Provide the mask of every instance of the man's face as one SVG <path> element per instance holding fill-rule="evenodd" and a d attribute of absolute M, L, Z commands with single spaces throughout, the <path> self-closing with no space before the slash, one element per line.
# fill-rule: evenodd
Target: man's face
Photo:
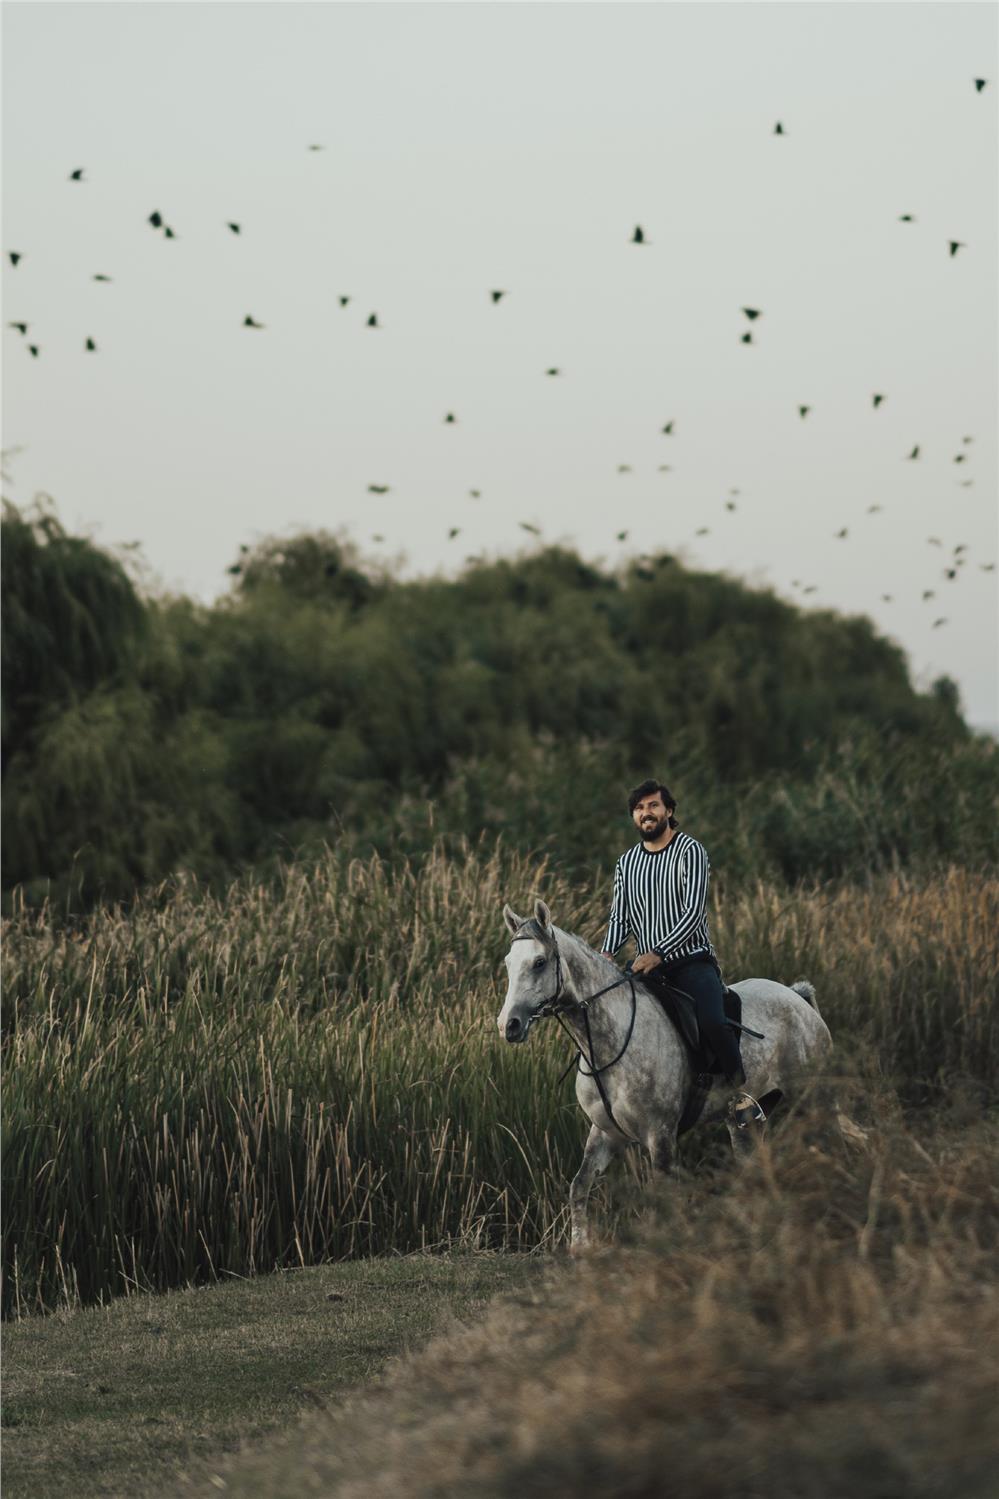
<path fill-rule="evenodd" d="M 657 792 L 644 798 L 637 803 L 633 812 L 633 820 L 644 841 L 653 842 L 665 833 L 669 825 L 669 813 L 662 799 L 661 793 Z"/>

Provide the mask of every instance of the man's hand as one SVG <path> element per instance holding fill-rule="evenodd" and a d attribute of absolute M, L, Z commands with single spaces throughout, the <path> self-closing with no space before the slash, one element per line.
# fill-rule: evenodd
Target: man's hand
<path fill-rule="evenodd" d="M 649 951 L 638 956 L 632 963 L 632 972 L 638 974 L 649 972 L 661 964 L 662 960 L 661 956 L 655 951 Z"/>

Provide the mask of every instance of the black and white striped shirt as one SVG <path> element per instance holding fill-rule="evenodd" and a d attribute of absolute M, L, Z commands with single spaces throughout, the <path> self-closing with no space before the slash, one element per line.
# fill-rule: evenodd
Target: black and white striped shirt
<path fill-rule="evenodd" d="M 715 954 L 708 932 L 706 906 L 710 865 L 705 848 L 691 836 L 677 830 L 664 850 L 648 853 L 640 841 L 620 857 L 615 869 L 612 910 L 604 950 L 615 954 L 629 936 L 635 939 L 638 953 L 657 951 L 666 962 L 700 953 Z"/>

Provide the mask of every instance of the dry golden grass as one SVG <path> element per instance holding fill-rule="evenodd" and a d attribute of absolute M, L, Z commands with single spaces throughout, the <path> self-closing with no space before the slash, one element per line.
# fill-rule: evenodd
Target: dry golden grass
<path fill-rule="evenodd" d="M 485 1322 L 438 1340 L 397 1367 L 387 1386 L 330 1416 L 310 1420 L 277 1445 L 217 1468 L 205 1493 L 224 1491 L 238 1499 L 321 1494 L 330 1499 L 546 1499 L 598 1494 L 607 1499 L 734 1499 L 994 1499 L 999 1461 L 996 1409 L 999 1308 L 995 1255 L 999 1210 L 997 1130 L 993 1124 L 931 1138 L 903 1126 L 883 1103 L 864 1150 L 828 1137 L 817 1119 L 799 1115 L 744 1168 L 666 1190 L 629 1243 L 593 1252 L 582 1264 L 540 1271 L 533 1294 L 495 1304 Z"/>

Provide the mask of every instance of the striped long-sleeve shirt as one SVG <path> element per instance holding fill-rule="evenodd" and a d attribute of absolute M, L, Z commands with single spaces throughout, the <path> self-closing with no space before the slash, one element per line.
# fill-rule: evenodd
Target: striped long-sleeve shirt
<path fill-rule="evenodd" d="M 614 954 L 629 936 L 634 939 L 639 953 L 655 951 L 667 962 L 699 953 L 715 954 L 708 932 L 706 907 L 710 863 L 704 846 L 688 835 L 677 830 L 665 849 L 649 853 L 640 842 L 620 857 L 615 870 L 612 910 L 604 950 Z"/>

